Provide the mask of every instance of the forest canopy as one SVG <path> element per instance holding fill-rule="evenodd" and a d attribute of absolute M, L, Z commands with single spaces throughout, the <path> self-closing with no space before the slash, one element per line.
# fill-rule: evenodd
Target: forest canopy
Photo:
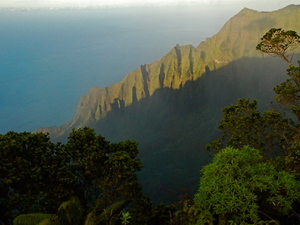
<path fill-rule="evenodd" d="M 223 116 L 219 128 L 222 132 L 221 137 L 206 146 L 214 154 L 213 163 L 204 167 L 202 171 L 203 176 L 200 180 L 200 187 L 195 197 L 195 203 L 211 217 L 204 217 L 211 222 L 216 220 L 218 224 L 230 222 L 240 224 L 256 223 L 271 224 L 299 224 L 300 220 L 300 182 L 300 135 L 300 61 L 296 67 L 292 63 L 292 56 L 287 55 L 289 51 L 300 46 L 300 36 L 294 31 L 285 31 L 280 28 L 271 28 L 262 38 L 256 49 L 264 53 L 280 57 L 288 63 L 287 74 L 288 78 L 273 89 L 276 95 L 272 110 L 258 111 L 258 100 L 238 99 L 237 104 L 223 108 Z"/>
<path fill-rule="evenodd" d="M 55 214 L 63 202 L 80 204 L 80 208 L 85 215 L 99 211 L 108 207 L 125 209 L 125 207 L 134 208 L 138 212 L 137 205 L 143 205 L 147 206 L 148 200 L 143 196 L 141 187 L 138 181 L 136 172 L 143 168 L 140 160 L 136 158 L 139 151 L 136 142 L 132 141 L 123 141 L 119 143 L 109 143 L 105 138 L 100 135 L 96 135 L 93 129 L 87 128 L 74 130 L 70 135 L 66 144 L 59 143 L 55 144 L 51 142 L 48 134 L 23 132 L 24 133 L 9 132 L 4 135 L 0 135 L 0 154 L 1 160 L 0 165 L 1 213 L 0 218 L 6 218 L 1 222 L 10 223 L 18 214 L 42 213 L 51 214 Z"/>

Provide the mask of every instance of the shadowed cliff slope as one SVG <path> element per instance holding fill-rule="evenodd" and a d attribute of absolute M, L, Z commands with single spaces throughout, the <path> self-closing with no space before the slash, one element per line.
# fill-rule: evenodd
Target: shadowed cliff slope
<path fill-rule="evenodd" d="M 60 127 L 41 128 L 37 131 L 48 131 L 54 140 L 63 140 L 73 127 L 91 126 L 112 142 L 127 139 L 139 141 L 141 151 L 140 156 L 145 166 L 140 174 L 140 178 L 147 195 L 151 197 L 157 202 L 170 202 L 175 201 L 180 192 L 181 187 L 187 187 L 192 194 L 198 186 L 199 169 L 210 160 L 203 146 L 218 136 L 217 126 L 221 118 L 222 108 L 230 104 L 235 103 L 238 98 L 247 97 L 259 99 L 262 108 L 267 108 L 273 96 L 272 88 L 285 79 L 285 70 L 287 66 L 281 60 L 263 55 L 254 49 L 263 35 L 272 27 L 280 27 L 286 30 L 291 29 L 300 32 L 300 6 L 289 6 L 278 11 L 263 13 L 248 9 L 244 9 L 226 23 L 219 33 L 199 44 L 196 48 L 190 45 L 184 46 L 176 46 L 160 60 L 140 67 L 130 73 L 120 82 L 105 88 L 92 88 L 89 93 L 81 98 L 74 118 L 67 124 Z"/>

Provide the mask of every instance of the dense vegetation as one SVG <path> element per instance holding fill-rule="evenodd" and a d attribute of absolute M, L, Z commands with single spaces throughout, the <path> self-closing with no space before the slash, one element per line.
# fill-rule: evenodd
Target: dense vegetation
<path fill-rule="evenodd" d="M 212 142 L 206 147 L 216 153 L 212 163 L 202 168 L 203 176 L 200 180 L 200 187 L 195 197 L 195 205 L 204 212 L 205 216 L 198 218 L 198 223 L 225 224 L 299 224 L 300 220 L 300 153 L 299 149 L 300 117 L 300 106 L 299 102 L 300 90 L 300 64 L 296 67 L 292 65 L 292 55 L 288 58 L 287 53 L 300 45 L 300 36 L 294 31 L 285 31 L 281 29 L 272 28 L 261 38 L 261 42 L 256 46 L 259 51 L 280 57 L 286 61 L 289 67 L 287 71 L 288 79 L 274 88 L 276 95 L 276 103 L 273 110 L 261 113 L 257 109 L 257 100 L 239 99 L 237 104 L 224 108 L 222 121 L 219 128 L 223 131 L 221 138 Z"/>
<path fill-rule="evenodd" d="M 66 220 L 63 218 L 68 217 L 69 224 L 80 224 L 85 218 L 89 221 L 114 220 L 119 218 L 115 215 L 126 209 L 133 214 L 146 213 L 149 200 L 143 196 L 141 187 L 138 181 L 136 172 L 142 168 L 140 160 L 136 158 L 138 152 L 137 143 L 132 141 L 125 141 L 118 143 L 110 143 L 101 136 L 97 136 L 92 128 L 76 129 L 70 134 L 68 142 L 63 145 L 59 143 L 53 144 L 49 139 L 48 134 L 39 133 L 35 134 L 26 132 L 22 133 L 11 132 L 0 136 L 0 154 L 1 160 L 0 164 L 1 212 L 2 223 L 9 223 L 16 216 L 20 214 L 39 213 L 53 214 L 52 220 L 56 222 Z M 23 218 L 31 218 L 33 214 L 21 217 Z"/>
<path fill-rule="evenodd" d="M 0 222 L 4 224 L 67 224 L 235 224 L 300 224 L 300 143 L 299 139 L 300 127 L 300 62 L 296 68 L 292 63 L 292 57 L 287 57 L 287 52 L 300 45 L 300 37 L 296 32 L 273 28 L 264 35 L 257 47 L 259 51 L 281 57 L 288 63 L 288 79 L 273 89 L 277 95 L 273 110 L 261 112 L 257 110 L 258 100 L 239 99 L 237 104 L 224 108 L 220 129 L 223 133 L 220 139 L 213 142 L 206 147 L 213 153 L 213 162 L 203 167 L 199 190 L 192 201 L 188 196 L 182 194 L 180 202 L 176 205 L 161 204 L 154 206 L 148 198 L 144 196 L 137 178 L 137 172 L 141 170 L 142 164 L 137 157 L 138 151 L 137 143 L 132 141 L 124 141 L 117 143 L 110 143 L 92 129 L 88 128 L 74 130 L 70 133 L 67 144 L 52 143 L 48 135 L 43 133 L 21 133 L 11 132 L 0 136 L 0 209 Z"/>

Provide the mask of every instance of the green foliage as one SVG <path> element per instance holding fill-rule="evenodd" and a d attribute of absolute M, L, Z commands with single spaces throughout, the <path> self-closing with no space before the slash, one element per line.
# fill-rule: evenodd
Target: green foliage
<path fill-rule="evenodd" d="M 81 224 L 82 220 L 82 208 L 79 199 L 76 197 L 72 196 L 71 198 L 70 196 L 70 200 L 63 202 L 58 209 L 56 216 L 56 221 L 59 221 L 59 224 L 62 225 L 77 225 Z"/>
<path fill-rule="evenodd" d="M 127 207 L 125 209 L 129 211 L 131 217 L 133 217 L 130 220 L 130 224 L 137 224 L 135 225 L 143 224 L 147 224 L 150 219 L 151 215 L 152 217 L 153 205 L 150 199 L 150 198 L 144 196 L 141 198 L 137 199 L 137 200 L 135 203 L 134 207 L 131 208 Z"/>
<path fill-rule="evenodd" d="M 70 135 L 68 143 L 62 148 L 64 159 L 69 166 L 71 177 L 76 178 L 75 183 L 72 188 L 75 195 L 79 197 L 85 208 L 93 202 L 99 197 L 104 197 L 106 200 L 108 205 L 120 200 L 133 199 L 142 196 L 142 191 L 137 179 L 136 172 L 140 170 L 142 167 L 140 160 L 136 158 L 138 151 L 137 143 L 132 141 L 127 141 L 109 144 L 102 136 L 96 136 L 93 129 L 85 128 L 84 129 L 74 130 Z"/>
<path fill-rule="evenodd" d="M 24 214 L 20 215 L 13 220 L 13 225 L 40 225 L 42 221 L 47 220 L 45 219 L 49 219 L 54 215 L 48 214 L 37 213 L 33 214 Z"/>
<path fill-rule="evenodd" d="M 264 221 L 272 221 L 279 215 L 288 215 L 292 210 L 292 206 L 295 201 L 299 199 L 300 195 L 300 189 L 299 191 L 300 182 L 295 179 L 293 175 L 283 171 L 278 172 L 272 165 L 263 162 L 263 158 L 258 150 L 248 147 L 244 147 L 239 150 L 228 147 L 216 154 L 211 164 L 205 166 L 202 171 L 203 175 L 200 180 L 200 188 L 194 199 L 196 205 L 205 212 L 206 209 L 212 214 L 217 221 L 232 221 L 237 224 L 256 223 Z M 207 217 L 199 217 L 199 221 L 207 218 Z"/>
<path fill-rule="evenodd" d="M 243 98 L 238 100 L 236 105 L 233 105 L 223 108 L 223 117 L 219 129 L 223 131 L 221 138 L 212 142 L 213 143 L 207 145 L 207 149 L 217 151 L 221 149 L 224 143 L 225 145 L 240 149 L 247 145 L 260 150 L 264 155 L 267 160 L 275 156 L 284 155 L 289 143 L 290 138 L 294 135 L 293 123 L 291 119 L 285 118 L 278 112 L 274 110 L 268 111 L 264 111 L 262 115 L 257 109 L 257 100 L 250 101 L 250 99 L 245 99 Z"/>
<path fill-rule="evenodd" d="M 300 63 L 297 68 L 291 64 L 291 60 L 288 59 L 289 67 L 287 74 L 289 78 L 284 82 L 276 86 L 274 90 L 277 95 L 275 99 L 280 107 L 285 110 L 288 110 L 287 115 L 291 116 L 290 118 L 283 114 L 275 110 L 267 111 L 260 113 L 257 109 L 257 101 L 255 100 L 251 103 L 249 99 L 239 99 L 237 104 L 224 108 L 223 113 L 223 118 L 219 127 L 223 132 L 222 137 L 206 146 L 211 150 L 218 150 L 222 148 L 222 144 L 236 148 L 240 148 L 246 144 L 260 150 L 279 170 L 284 170 L 292 173 L 300 177 L 300 154 L 299 150 L 300 116 Z M 286 54 L 289 51 L 294 49 L 299 46 L 300 38 L 295 31 L 287 31 L 273 28 L 261 38 L 262 42 L 258 44 L 257 49 L 266 53 L 281 57 L 287 61 Z"/>
<path fill-rule="evenodd" d="M 282 58 L 291 66 L 292 56 L 289 60 L 286 55 L 287 52 L 293 50 L 299 46 L 300 44 L 300 37 L 296 32 L 291 30 L 285 31 L 283 29 L 279 28 L 272 28 L 261 38 L 261 42 L 257 45 L 256 49 L 264 53 L 266 53 L 274 56 L 278 56 Z"/>
<path fill-rule="evenodd" d="M 52 218 L 48 219 L 46 219 L 42 220 L 39 224 L 38 222 L 38 225 L 60 225 L 60 223 L 59 222 L 55 222 Z"/>
<path fill-rule="evenodd" d="M 251 103 L 249 99 L 239 99 L 237 104 L 224 108 L 223 113 L 223 118 L 219 127 L 223 132 L 222 137 L 206 146 L 210 150 L 214 150 L 218 151 L 222 148 L 222 144 L 236 148 L 242 148 L 245 144 L 258 149 L 264 154 L 266 159 L 273 163 L 277 169 L 288 171 L 300 178 L 300 169 L 299 165 L 300 155 L 299 149 L 300 117 L 300 63 L 298 67 L 291 65 L 291 59 L 287 60 L 286 53 L 294 49 L 299 46 L 300 38 L 295 31 L 287 31 L 273 28 L 261 38 L 262 42 L 258 44 L 257 49 L 265 53 L 281 57 L 289 63 L 289 69 L 287 74 L 289 78 L 284 82 L 276 86 L 274 90 L 277 95 L 275 99 L 281 108 L 288 111 L 289 118 L 285 115 L 275 110 L 267 111 L 260 113 L 257 109 L 257 101 L 255 100 Z"/>
<path fill-rule="evenodd" d="M 200 216 L 203 215 L 200 210 L 195 204 L 191 204 L 190 201 L 191 200 L 188 200 L 184 201 L 182 209 L 179 210 L 174 214 L 175 218 L 175 224 L 186 225 L 196 224 L 196 223 L 199 219 Z"/>
<path fill-rule="evenodd" d="M 125 224 L 129 224 L 129 221 L 131 217 L 129 212 L 122 212 L 122 218 L 121 216 L 122 224 L 127 225 Z"/>
<path fill-rule="evenodd" d="M 64 145 L 51 143 L 48 135 L 43 133 L 33 134 L 26 132 L 22 133 L 10 132 L 5 135 L 0 135 L 0 155 L 1 159 L 0 166 L 0 188 L 1 192 L 0 201 L 1 208 L 6 211 L 0 213 L 4 218 L 11 219 L 20 214 L 43 212 L 55 213 L 57 210 L 55 221 L 61 224 L 80 224 L 83 220 L 83 212 L 87 212 L 97 199 L 106 199 L 102 206 L 104 210 L 118 203 L 124 201 L 131 204 L 129 208 L 134 208 L 143 197 L 142 189 L 138 181 L 136 172 L 140 171 L 142 167 L 140 160 L 136 158 L 139 151 L 136 142 L 131 141 L 127 141 L 111 144 L 100 135 L 96 135 L 93 129 L 87 128 L 82 129 L 73 130 L 69 137 L 69 141 Z M 44 221 L 45 224 L 54 222 L 52 221 Z"/>
<path fill-rule="evenodd" d="M 19 133 L 13 132 L 9 132 L 4 135 L 0 135 L 0 180 L 1 198 L 0 203 L 2 209 L 7 209 L 2 211 L 4 217 L 11 218 L 16 214 L 22 213 L 45 212 L 51 212 L 53 208 L 56 208 L 57 206 L 52 207 L 55 200 L 54 190 L 52 188 L 52 178 L 54 165 L 52 164 L 55 157 L 55 151 L 59 145 L 54 145 L 47 134 L 34 134 L 27 132 Z"/>
<path fill-rule="evenodd" d="M 117 202 L 105 207 L 106 202 L 105 199 L 98 199 L 93 205 L 90 209 L 85 219 L 83 216 L 82 210 L 80 202 L 78 198 L 72 196 L 69 200 L 62 203 L 59 207 L 56 213 L 52 215 L 50 214 L 23 214 L 18 216 L 14 221 L 14 225 L 77 225 L 81 224 L 90 225 L 100 225 L 105 224 L 109 225 L 116 224 L 120 219 L 121 215 L 121 211 L 128 205 L 128 201 L 125 200 Z M 127 219 L 131 218 L 128 213 Z"/>
<path fill-rule="evenodd" d="M 291 110 L 292 113 L 296 116 L 298 124 L 300 121 L 300 62 L 298 62 L 298 67 L 295 67 L 291 65 L 289 69 L 287 74 L 289 77 L 286 81 L 275 87 L 274 88 L 275 93 L 277 94 L 276 99 L 277 101 L 283 108 Z"/>
<path fill-rule="evenodd" d="M 110 151 L 109 142 L 105 140 L 105 138 L 100 135 L 96 135 L 93 129 L 84 128 L 77 130 L 73 129 L 68 138 L 68 142 L 61 148 L 60 159 L 67 167 L 66 169 L 67 173 L 62 173 L 61 179 L 62 179 L 74 195 L 80 199 L 83 209 L 85 209 L 101 195 L 97 182 L 103 178 L 103 166 L 105 161 L 108 160 Z"/>
<path fill-rule="evenodd" d="M 128 201 L 123 200 L 114 203 L 104 208 L 103 201 L 98 201 L 98 204 L 97 204 L 92 208 L 90 213 L 87 216 L 84 224 L 87 225 L 103 225 L 101 224 L 111 225 L 116 224 L 116 223 L 120 218 L 121 212 L 127 204 L 128 206 Z"/>
<path fill-rule="evenodd" d="M 284 109 L 291 118 L 275 110 L 261 112 L 257 111 L 257 100 L 239 99 L 237 104 L 224 108 L 222 121 L 219 127 L 223 132 L 221 138 L 212 142 L 206 147 L 217 152 L 211 164 L 204 167 L 199 190 L 195 200 L 202 211 L 209 212 L 212 218 L 211 222 L 222 224 L 230 223 L 237 224 L 250 223 L 264 224 L 283 223 L 298 224 L 300 219 L 299 211 L 300 145 L 300 123 L 300 105 L 299 101 L 300 85 L 300 63 L 297 68 L 291 64 L 292 58 L 287 57 L 286 53 L 300 45 L 300 38 L 295 31 L 287 31 L 273 28 L 263 36 L 256 50 L 283 58 L 289 65 L 288 74 L 289 78 L 284 82 L 274 88 L 277 103 Z M 223 143 L 230 147 L 222 150 Z M 200 225 L 204 221 L 200 215 L 199 221 Z"/>
<path fill-rule="evenodd" d="M 106 170 L 104 170 L 104 178 L 100 180 L 98 186 L 101 192 L 105 197 L 111 205 L 115 201 L 124 199 L 124 195 L 131 199 L 137 197 L 137 196 L 141 197 L 141 187 L 138 182 L 136 172 L 141 170 L 142 166 L 140 160 L 135 158 L 138 153 L 137 143 L 132 141 L 123 141 L 123 142 L 112 144 L 111 145 L 112 152 L 109 159 L 104 163 Z"/>

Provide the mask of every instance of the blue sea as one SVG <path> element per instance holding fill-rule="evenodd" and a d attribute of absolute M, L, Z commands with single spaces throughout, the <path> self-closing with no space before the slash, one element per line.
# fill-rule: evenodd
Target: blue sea
<path fill-rule="evenodd" d="M 159 59 L 177 44 L 182 45 L 191 44 L 196 46 L 207 38 L 218 32 L 227 20 L 243 8 L 228 10 L 224 13 L 221 9 L 213 9 L 199 5 L 181 6 L 107 8 L 55 9 L 0 9 L 0 133 L 4 134 L 11 130 L 19 132 L 28 131 L 33 131 L 39 127 L 59 126 L 70 121 L 76 112 L 77 104 L 81 96 L 88 93 L 91 87 L 104 87 L 122 80 L 126 74 L 143 64 L 147 64 Z"/>

